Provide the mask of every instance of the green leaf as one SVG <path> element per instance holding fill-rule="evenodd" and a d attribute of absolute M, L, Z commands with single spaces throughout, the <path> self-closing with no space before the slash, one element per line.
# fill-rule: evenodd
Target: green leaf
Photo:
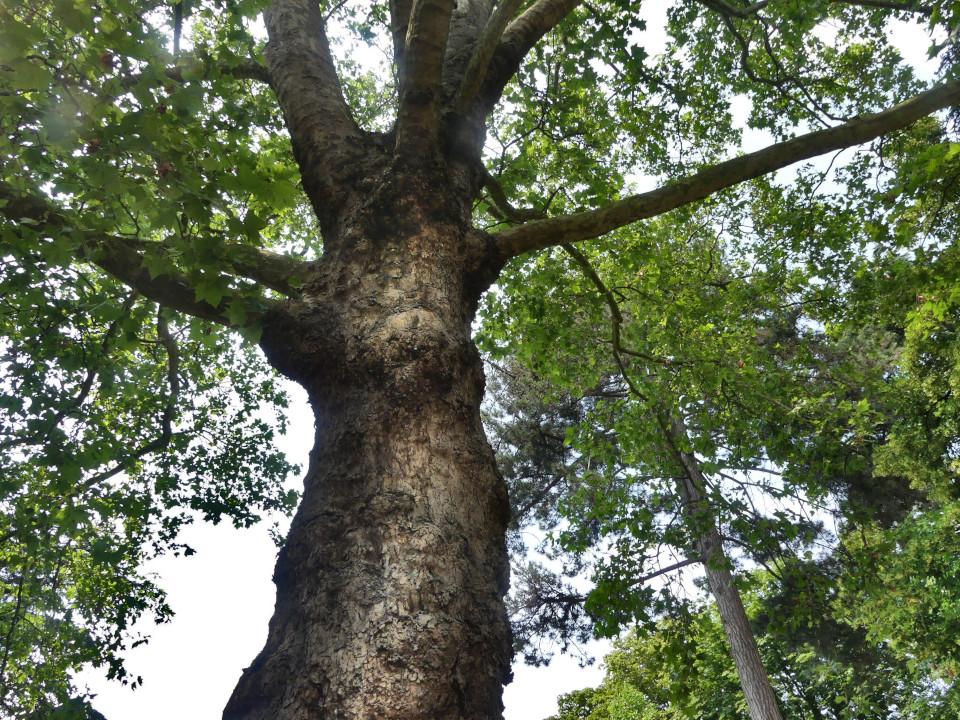
<path fill-rule="evenodd" d="M 49 86 L 53 78 L 52 72 L 37 60 L 20 59 L 12 61 L 7 65 L 7 69 L 0 70 L 0 82 L 5 82 L 18 90 L 36 90 L 43 89 Z"/>
<path fill-rule="evenodd" d="M 195 299 L 199 301 L 204 301 L 216 307 L 219 306 L 221 301 L 228 291 L 228 287 L 224 278 L 218 275 L 207 274 L 201 277 L 193 283 Z"/>

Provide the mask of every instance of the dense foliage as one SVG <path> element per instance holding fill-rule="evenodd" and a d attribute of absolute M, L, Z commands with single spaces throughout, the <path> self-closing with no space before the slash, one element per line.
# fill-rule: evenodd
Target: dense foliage
<path fill-rule="evenodd" d="M 137 684 L 123 669 L 123 651 L 147 639 L 133 625 L 143 615 L 164 623 L 171 615 L 161 584 L 143 568 L 158 553 L 192 554 L 177 538 L 182 525 L 200 520 L 248 525 L 273 512 L 290 512 L 297 498 L 284 485 L 295 468 L 272 445 L 276 432 L 283 432 L 286 399 L 254 350 L 226 332 L 167 310 L 106 275 L 76 264 L 83 233 L 47 234 L 7 223 L 0 230 L 0 589 L 0 715 L 47 714 L 71 698 L 69 675 L 85 663 L 107 666 L 109 676 Z M 151 275 L 163 274 L 165 258 L 150 247 L 176 246 L 178 263 L 196 280 L 197 299 L 215 299 L 222 290 L 220 233 L 229 226 L 242 238 L 263 228 L 263 215 L 282 213 L 296 198 L 287 143 L 281 136 L 263 137 L 257 152 L 248 144 L 251 127 L 277 128 L 263 95 L 248 94 L 214 108 L 207 101 L 217 82 L 205 88 L 164 77 L 163 65 L 171 60 L 164 26 L 139 21 L 140 3 L 61 3 L 0 4 L 0 125 L 0 173 L 4 182 L 26 182 L 89 207 L 101 228 L 144 241 Z M 221 59 L 242 47 L 222 23 L 200 26 L 192 36 L 196 57 Z M 231 310 L 241 319 L 245 300 L 238 300 Z"/>
<path fill-rule="evenodd" d="M 610 658 L 604 687 L 566 697 L 560 718 L 746 717 L 718 618 L 695 589 L 697 520 L 685 517 L 662 415 L 682 416 L 690 448 L 708 477 L 709 502 L 735 567 L 766 567 L 764 581 L 743 579 L 747 606 L 768 672 L 788 717 L 949 717 L 956 713 L 958 566 L 956 383 L 956 241 L 955 146 L 941 127 L 927 122 L 891 145 L 882 168 L 865 152 L 839 174 L 808 167 L 791 190 L 760 184 L 692 212 L 650 222 L 585 252 L 561 249 L 515 267 L 488 302 L 481 338 L 491 356 L 492 396 L 486 420 L 514 499 L 518 547 L 536 525 L 545 562 L 518 565 L 513 600 L 517 647 L 529 662 L 546 662 L 555 646 L 567 651 L 593 636 L 613 636 L 636 624 L 640 629 Z M 944 140 L 935 151 L 921 141 L 932 137 Z"/>
<path fill-rule="evenodd" d="M 763 638 L 761 651 L 787 717 L 808 720 L 835 720 L 905 718 L 926 719 L 955 717 L 960 707 L 957 689 L 918 669 L 884 643 L 836 620 L 830 597 L 834 580 L 826 566 L 794 568 L 798 573 L 787 587 L 762 573 L 751 577 L 745 595 L 749 612 Z M 635 631 L 618 641 L 615 650 L 605 659 L 606 675 L 601 686 L 572 692 L 560 698 L 558 714 L 551 720 L 643 720 L 657 718 L 743 719 L 748 717 L 716 610 L 708 604 L 685 609 L 660 619 L 650 630 Z"/>

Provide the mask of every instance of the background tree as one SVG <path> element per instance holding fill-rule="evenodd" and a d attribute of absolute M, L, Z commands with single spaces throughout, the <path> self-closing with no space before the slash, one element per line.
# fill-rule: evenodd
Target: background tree
<path fill-rule="evenodd" d="M 6 491 L 12 517 L 36 515 L 33 494 L 58 487 L 45 549 L 12 546 L 17 568 L 3 579 L 7 617 L 23 615 L 16 596 L 40 598 L 22 629 L 64 619 L 75 595 L 60 579 L 56 541 L 66 545 L 75 527 L 118 526 L 118 517 L 139 516 L 143 528 L 193 501 L 193 487 L 209 481 L 220 504 L 212 514 L 248 518 L 247 501 L 269 508 L 286 502 L 275 481 L 284 471 L 266 449 L 233 456 L 257 461 L 241 472 L 228 461 L 139 486 L 157 467 L 184 462 L 190 450 L 166 443 L 182 430 L 175 415 L 204 405 L 199 383 L 185 384 L 178 333 L 230 353 L 225 327 L 259 343 L 270 366 L 305 386 L 318 421 L 302 500 L 273 575 L 279 595 L 266 646 L 242 678 L 224 713 L 229 718 L 342 717 L 490 718 L 501 715 L 500 688 L 509 676 L 510 642 L 505 613 L 507 495 L 481 428 L 482 366 L 469 332 L 481 296 L 513 259 L 563 243 L 583 241 L 693 203 L 796 162 L 892 134 L 960 99 L 948 44 L 933 48 L 944 60 L 939 84 L 924 90 L 887 42 L 890 18 L 920 22 L 941 35 L 954 29 L 952 4 L 676 2 L 669 10 L 664 53 L 648 59 L 641 44 L 642 18 L 617 2 L 583 5 L 571 0 L 536 0 L 530 3 L 428 0 L 323 5 L 301 0 L 152 3 L 42 1 L 3 5 L 0 68 L 2 250 L 15 269 L 4 278 L 12 378 L 7 387 L 11 440 L 39 439 Z M 111 371 L 86 375 L 68 350 L 80 341 L 107 365 L 143 362 L 141 377 L 166 380 L 135 383 L 109 408 Z M 119 466 L 106 487 L 132 498 L 141 486 L 148 512 L 95 504 L 72 520 L 69 497 Z M 116 443 L 84 435 L 98 449 L 64 458 L 52 426 L 69 436 L 89 405 L 94 417 L 138 418 L 110 424 Z M 724 160 L 737 137 L 730 102 L 740 95 L 752 102 L 749 122 L 779 139 L 766 149 Z M 75 325 L 58 320 L 45 343 L 25 320 L 32 308 L 58 297 L 79 298 Z M 387 59 L 378 72 L 350 60 L 356 45 L 379 46 Z M 125 525 L 126 578 L 136 578 L 138 533 Z M 206 377 L 217 377 L 231 362 L 196 352 Z M 108 640 L 95 641 L 101 659 L 128 615 L 106 619 Z M 625 177 L 656 177 L 660 189 L 636 194 Z M 34 556 L 45 558 L 43 589 L 28 587 Z M 26 402 L 39 377 L 56 402 Z M 54 700 L 41 686 L 23 712 Z M 273 396 L 266 388 L 235 400 L 240 406 Z M 495 214 L 509 221 L 498 233 L 480 227 Z M 935 136 L 925 144 L 948 156 L 951 146 Z M 262 12 L 268 41 L 261 43 L 253 20 Z M 255 441 L 265 448 L 269 431 L 258 427 Z M 77 559 L 95 552 L 88 536 Z M 159 599 L 149 591 L 135 612 Z"/>

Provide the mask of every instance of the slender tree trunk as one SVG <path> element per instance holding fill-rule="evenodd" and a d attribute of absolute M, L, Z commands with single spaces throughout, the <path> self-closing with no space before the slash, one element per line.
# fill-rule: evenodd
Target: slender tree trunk
<path fill-rule="evenodd" d="M 782 720 L 778 701 L 762 662 L 753 632 L 739 593 L 734 583 L 714 514 L 705 495 L 705 484 L 703 472 L 695 456 L 683 450 L 687 443 L 687 432 L 682 422 L 674 416 L 663 420 L 662 425 L 682 466 L 683 476 L 678 485 L 686 514 L 697 533 L 697 550 L 704 566 L 709 588 L 716 602 L 752 720 Z"/>
<path fill-rule="evenodd" d="M 467 230 L 463 208 L 448 209 L 450 191 L 439 182 L 425 185 L 393 177 L 351 218 L 342 235 L 330 243 L 315 279 L 294 311 L 268 321 L 262 343 L 272 364 L 307 387 L 316 418 L 316 436 L 302 502 L 276 566 L 277 603 L 265 648 L 245 672 L 223 715 L 230 720 L 344 719 L 415 720 L 484 720 L 502 717 L 501 690 L 509 678 L 510 637 L 502 599 L 509 583 L 504 531 L 510 514 L 506 490 L 481 426 L 479 408 L 483 390 L 482 365 L 469 333 L 478 297 L 490 280 L 470 259 L 483 254 L 486 236 Z"/>
<path fill-rule="evenodd" d="M 669 408 L 661 407 L 656 417 L 666 448 L 673 455 L 682 474 L 677 486 L 684 513 L 694 532 L 697 556 L 704 566 L 709 586 L 716 601 L 747 702 L 752 720 L 781 720 L 777 699 L 762 663 L 752 630 L 728 566 L 715 516 L 705 496 L 705 478 L 696 456 L 684 449 L 689 445 L 687 430 L 681 418 Z M 630 378 L 621 357 L 621 326 L 623 318 L 616 298 L 593 269 L 586 257 L 568 243 L 564 248 L 579 264 L 607 301 L 611 313 L 612 331 L 611 343 L 617 363 L 631 393 L 643 400 L 643 395 Z"/>

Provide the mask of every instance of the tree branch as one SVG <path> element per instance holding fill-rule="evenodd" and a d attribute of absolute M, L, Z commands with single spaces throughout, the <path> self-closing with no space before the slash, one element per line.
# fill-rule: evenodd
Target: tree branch
<path fill-rule="evenodd" d="M 503 34 L 490 60 L 478 97 L 485 114 L 489 112 L 500 97 L 505 86 L 518 70 L 523 59 L 542 37 L 552 29 L 580 4 L 581 0 L 536 0 L 532 5 L 509 25 Z"/>
<path fill-rule="evenodd" d="M 324 19 L 317 2 L 310 0 L 275 0 L 263 13 L 269 37 L 265 54 L 268 70 L 288 127 L 305 188 L 322 223 L 329 226 L 339 200 L 347 193 L 349 184 L 343 180 L 356 170 L 358 162 L 366 152 L 366 137 L 356 123 L 345 101 L 325 31 Z"/>
<path fill-rule="evenodd" d="M 830 0 L 835 4 L 840 4 L 887 9 L 897 11 L 918 13 L 928 17 L 933 14 L 934 6 L 927 4 L 922 4 L 909 0 L 906 2 L 895 2 L 891 0 Z"/>
<path fill-rule="evenodd" d="M 299 297 L 301 284 L 309 271 L 309 263 L 290 256 L 261 249 L 247 244 L 226 242 L 219 245 L 216 254 L 217 260 L 224 264 L 224 269 L 229 273 L 252 280 L 265 287 L 290 297 Z M 140 253 L 156 248 L 166 252 L 169 248 L 165 243 L 131 238 L 118 238 Z"/>
<path fill-rule="evenodd" d="M 624 355 L 634 357 L 649 363 L 668 367 L 676 363 L 671 359 L 666 357 L 660 357 L 644 352 L 625 347 L 622 343 L 622 329 L 624 318 L 617 299 L 612 291 L 603 281 L 585 254 L 570 244 L 564 243 L 561 247 L 580 267 L 583 272 L 593 284 L 606 303 L 610 312 L 611 328 L 611 345 L 616 365 L 629 391 L 639 399 L 646 400 L 646 396 L 633 381 L 623 360 Z"/>
<path fill-rule="evenodd" d="M 390 0 L 391 26 L 391 32 L 394 54 L 394 59 L 398 74 L 398 78 L 402 80 L 404 76 L 404 71 L 406 40 L 413 0 Z M 398 94 L 403 91 L 402 83 L 398 89 Z"/>
<path fill-rule="evenodd" d="M 152 440 L 146 443 L 116 463 L 111 467 L 84 480 L 78 489 L 79 492 L 86 491 L 124 471 L 128 470 L 137 462 L 149 454 L 166 448 L 173 437 L 173 422 L 176 416 L 176 408 L 180 393 L 180 374 L 181 357 L 177 343 L 170 331 L 167 321 L 163 314 L 164 309 L 161 305 L 157 310 L 156 332 L 159 343 L 164 347 L 167 355 L 167 366 L 166 379 L 168 390 L 167 400 L 162 411 L 161 419 L 160 434 Z"/>
<path fill-rule="evenodd" d="M 17 225 L 26 225 L 40 229 L 46 228 L 81 239 L 80 250 L 84 259 L 96 265 L 142 295 L 173 309 L 204 319 L 230 326 L 236 326 L 228 317 L 227 306 L 235 298 L 228 296 L 215 305 L 196 299 L 195 290 L 186 277 L 176 273 L 166 273 L 152 278 L 144 264 L 144 258 L 140 251 L 145 244 L 141 241 L 113 236 L 103 233 L 78 229 L 75 222 L 63 211 L 44 199 L 22 193 L 6 183 L 0 181 L 0 214 Z M 247 324 L 256 320 L 263 310 L 251 306 L 247 313 Z"/>
<path fill-rule="evenodd" d="M 266 287 L 288 296 L 298 296 L 302 280 L 308 270 L 308 263 L 290 256 L 264 250 L 248 245 L 237 243 L 224 243 L 219 257 L 238 275 L 255 281 Z"/>
<path fill-rule="evenodd" d="M 960 102 L 960 80 L 942 84 L 882 112 L 858 117 L 835 127 L 806 134 L 712 166 L 653 191 L 634 195 L 597 209 L 533 222 L 503 231 L 497 235 L 500 252 L 507 258 L 551 246 L 595 238 L 624 225 L 655 216 L 707 197 L 718 191 L 819 155 L 861 144 L 883 135 L 909 126 L 922 117 Z"/>
<path fill-rule="evenodd" d="M 770 4 L 770 0 L 760 0 L 748 6 L 743 7 L 739 7 L 731 5 L 724 0 L 701 0 L 702 4 L 717 10 L 724 14 L 744 18 L 755 14 Z"/>
<path fill-rule="evenodd" d="M 174 17 L 173 40 L 173 53 L 176 58 L 180 53 L 180 45 L 183 23 L 183 2 L 181 0 L 175 4 L 173 9 Z"/>
<path fill-rule="evenodd" d="M 400 72 L 401 90 L 397 120 L 397 148 L 401 151 L 418 153 L 424 149 L 436 146 L 440 122 L 441 83 L 444 57 L 452 12 L 455 4 L 454 0 L 414 0 L 405 43 L 405 60 Z"/>
<path fill-rule="evenodd" d="M 248 79 L 258 81 L 270 85 L 272 81 L 267 67 L 253 60 L 231 65 L 222 65 L 215 67 L 219 73 L 238 79 Z M 185 82 L 184 73 L 197 72 L 206 77 L 207 67 L 200 61 L 194 64 L 182 63 L 164 68 L 163 73 L 166 78 L 181 83 Z M 142 80 L 145 74 L 141 72 L 122 76 L 118 78 L 123 89 L 130 89 Z"/>
<path fill-rule="evenodd" d="M 897 11 L 918 13 L 927 16 L 931 15 L 933 10 L 932 6 L 909 0 L 905 2 L 897 2 L 893 0 L 828 0 L 832 4 L 839 4 L 892 10 Z M 701 3 L 726 15 L 741 18 L 747 18 L 757 14 L 771 3 L 771 0 L 760 0 L 749 5 L 741 7 L 733 5 L 725 0 L 700 0 Z"/>
<path fill-rule="evenodd" d="M 515 223 L 521 223 L 531 220 L 542 219 L 546 217 L 546 211 L 535 208 L 516 208 L 511 205 L 502 187 L 494 176 L 483 167 L 483 182 L 492 205 L 493 214 L 498 215 L 503 219 Z"/>
<path fill-rule="evenodd" d="M 522 3 L 522 0 L 502 0 L 489 19 L 476 43 L 454 102 L 454 110 L 460 114 L 466 114 L 475 101 L 486 76 L 492 58 L 500 40 L 508 24 Z"/>
<path fill-rule="evenodd" d="M 673 563 L 635 578 L 630 582 L 629 587 L 638 587 L 652 580 L 675 571 L 701 562 L 700 558 L 688 558 Z M 589 594 L 569 593 L 556 593 L 551 595 L 536 595 L 536 600 L 540 606 L 573 605 L 580 605 L 585 602 Z"/>

